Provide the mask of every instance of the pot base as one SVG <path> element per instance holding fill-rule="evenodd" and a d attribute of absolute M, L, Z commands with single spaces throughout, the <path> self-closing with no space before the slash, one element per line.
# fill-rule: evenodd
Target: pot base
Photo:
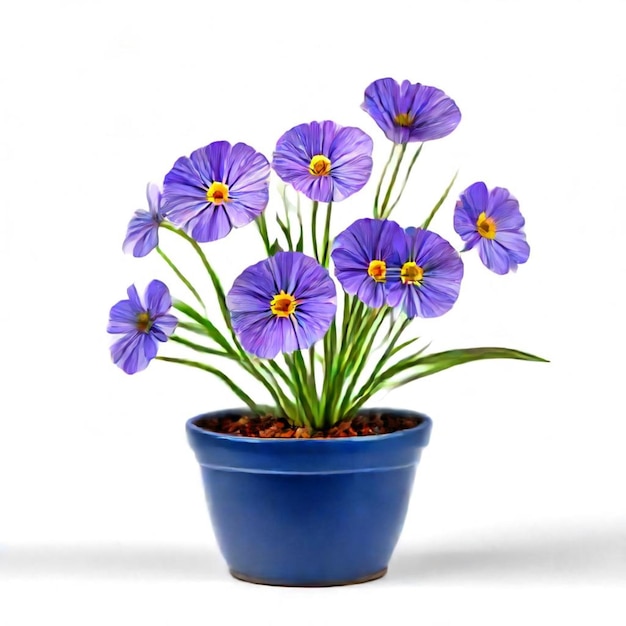
<path fill-rule="evenodd" d="M 322 582 L 316 583 L 305 583 L 301 584 L 277 580 L 269 580 L 248 576 L 242 573 L 230 569 L 230 574 L 235 578 L 247 582 L 257 584 L 273 586 L 294 587 L 320 587 L 343 586 L 368 582 L 381 578 L 387 573 L 388 569 L 386 566 L 385 568 L 374 573 L 357 579 L 350 580 Z"/>

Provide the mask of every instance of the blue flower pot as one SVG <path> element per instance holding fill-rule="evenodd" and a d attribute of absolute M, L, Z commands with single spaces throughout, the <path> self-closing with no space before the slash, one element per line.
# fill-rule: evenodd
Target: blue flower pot
<path fill-rule="evenodd" d="M 384 575 L 403 526 L 416 469 L 422 450 L 428 443 L 432 421 L 426 416 L 413 411 L 370 410 L 420 419 L 416 427 L 382 435 L 328 439 L 264 439 L 227 435 L 204 430 L 195 424 L 209 417 L 244 415 L 246 411 L 215 412 L 190 419 L 186 425 L 189 442 L 200 464 L 207 502 L 218 544 L 233 576 L 250 582 L 289 586 L 331 586 L 370 581 Z"/>

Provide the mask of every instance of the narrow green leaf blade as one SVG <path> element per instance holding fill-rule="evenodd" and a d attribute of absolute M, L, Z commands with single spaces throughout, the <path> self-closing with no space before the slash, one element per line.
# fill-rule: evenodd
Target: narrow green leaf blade
<path fill-rule="evenodd" d="M 202 326 L 205 330 L 207 335 L 225 350 L 230 353 L 233 352 L 233 348 L 223 335 L 209 320 L 187 304 L 179 300 L 174 300 L 173 305 L 174 308 L 192 319 Z"/>
<path fill-rule="evenodd" d="M 422 225 L 421 228 L 427 230 L 432 220 L 440 208 L 447 198 L 450 191 L 455 182 L 458 175 L 458 170 L 452 178 L 452 179 L 439 200 L 436 204 L 427 218 Z"/>
<path fill-rule="evenodd" d="M 549 362 L 545 359 L 525 352 L 512 349 L 495 347 L 456 349 L 428 355 L 420 357 L 407 366 L 406 370 L 411 372 L 408 377 L 393 384 L 394 388 L 412 381 L 444 370 L 454 366 L 474 361 L 492 359 L 511 359 L 540 362 Z"/>

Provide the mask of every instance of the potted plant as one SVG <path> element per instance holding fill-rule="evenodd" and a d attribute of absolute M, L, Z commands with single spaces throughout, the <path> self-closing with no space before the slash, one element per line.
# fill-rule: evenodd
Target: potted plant
<path fill-rule="evenodd" d="M 373 141 L 363 130 L 326 121 L 301 124 L 285 132 L 278 141 L 271 161 L 247 144 L 216 141 L 178 159 L 159 185 L 147 185 L 148 211 L 137 210 L 129 225 L 123 248 L 138 258 L 156 250 L 186 289 L 190 298 L 173 300 L 164 282 L 152 280 L 142 297 L 132 284 L 126 297 L 111 308 L 108 332 L 120 335 L 111 346 L 112 360 L 128 374 L 142 371 L 152 359 L 202 369 L 227 384 L 244 408 L 214 410 L 186 421 L 187 436 L 201 466 L 206 495 L 218 543 L 234 577 L 267 584 L 318 586 L 362 582 L 383 576 L 402 527 L 421 451 L 430 439 L 431 419 L 417 411 L 364 408 L 381 389 L 392 389 L 459 364 L 481 359 L 506 358 L 541 361 L 539 357 L 506 348 L 477 348 L 431 353 L 407 332 L 416 318 L 443 316 L 457 301 L 464 270 L 461 254 L 476 248 L 485 267 L 501 275 L 515 270 L 530 257 L 518 203 L 507 189 L 476 182 L 463 191 L 454 205 L 454 227 L 464 244 L 460 253 L 429 226 L 448 196 L 457 176 L 422 221 L 402 226 L 390 219 L 425 143 L 451 134 L 462 118 L 456 103 L 438 88 L 383 78 L 366 87 L 363 106 L 391 141 L 391 152 L 375 191 L 372 216 L 362 216 L 333 238 L 332 206 L 359 191 L 371 177 Z M 226 292 L 207 254 L 211 243 L 254 221 L 266 256 L 243 270 Z M 159 245 L 159 234 L 166 229 L 188 242 L 211 280 L 213 307 Z M 269 402 L 254 399 L 223 364 L 230 364 L 264 387 Z M 268 219 L 270 169 L 282 180 L 282 209 Z M 161 342 L 169 341 L 199 356 L 195 358 L 157 354 Z M 365 537 L 354 529 L 367 527 Z M 408 160 L 409 146 L 417 146 Z"/>

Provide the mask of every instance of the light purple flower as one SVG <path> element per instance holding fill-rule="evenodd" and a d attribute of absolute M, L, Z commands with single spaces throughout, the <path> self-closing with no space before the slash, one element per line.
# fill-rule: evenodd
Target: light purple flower
<path fill-rule="evenodd" d="M 281 179 L 312 200 L 324 202 L 341 201 L 358 191 L 365 185 L 371 175 L 373 142 L 367 134 L 355 127 L 343 127 L 331 121 L 324 121 L 298 125 L 286 132 L 278 141 L 274 154 L 272 166 Z"/>
<path fill-rule="evenodd" d="M 148 286 L 141 300 L 134 284 L 127 289 L 128 299 L 120 301 L 111 308 L 107 330 L 110 334 L 123 334 L 110 348 L 113 361 L 129 375 L 145 369 L 150 361 L 156 356 L 158 342 L 165 342 L 173 332 L 178 322 L 176 317 L 167 313 L 173 304 L 166 284 L 154 279 Z"/>
<path fill-rule="evenodd" d="M 273 358 L 280 353 L 287 353 L 308 348 L 324 336 L 336 314 L 336 288 L 327 271 L 314 259 L 298 252 L 279 252 L 273 256 L 246 269 L 235 281 L 226 298 L 227 305 L 230 310 L 233 328 L 245 350 L 261 358 Z"/>
<path fill-rule="evenodd" d="M 422 142 L 442 138 L 451 133 L 460 122 L 461 114 L 455 102 L 439 89 L 417 83 L 413 84 L 406 80 L 400 84 L 392 78 L 383 78 L 373 82 L 366 89 L 362 107 L 376 122 L 388 138 L 395 143 Z"/>
<path fill-rule="evenodd" d="M 476 182 L 463 192 L 456 204 L 454 212 L 454 228 L 466 244 L 464 250 L 469 250 L 477 245 L 480 258 L 484 265 L 494 272 L 501 275 L 517 269 L 518 265 L 527 262 L 530 251 L 523 228 L 525 221 L 519 209 L 519 202 L 504 188 L 496 187 L 489 192 L 484 182 Z"/>
<path fill-rule="evenodd" d="M 227 141 L 217 141 L 193 152 L 189 157 L 180 157 L 164 180 L 164 215 L 176 225 L 184 228 L 186 232 L 198 242 L 213 241 L 224 237 L 234 228 L 242 227 L 255 219 L 266 208 L 269 197 L 269 163 L 263 155 L 244 143 L 238 143 L 232 146 Z"/>
<path fill-rule="evenodd" d="M 132 253 L 136 257 L 144 257 L 158 245 L 158 229 L 160 224 L 163 220 L 161 205 L 162 196 L 158 186 L 153 183 L 148 183 L 146 193 L 148 202 L 149 212 L 141 209 L 135 211 L 133 218 L 129 222 L 126 238 L 123 243 L 123 251 L 126 253 Z"/>
<path fill-rule="evenodd" d="M 390 284 L 388 294 L 388 305 L 395 307 L 401 306 L 408 318 L 421 317 L 427 318 L 443 315 L 451 308 L 458 298 L 461 280 L 463 276 L 463 265 L 459 253 L 444 239 L 434 232 L 417 228 L 406 228 L 403 245 L 398 249 L 398 257 L 394 271 L 390 273 Z"/>
<path fill-rule="evenodd" d="M 346 293 L 356 296 L 369 307 L 378 308 L 386 303 L 388 287 L 388 271 L 396 259 L 398 247 L 402 245 L 404 236 L 402 228 L 394 221 L 365 218 L 356 221 L 335 238 L 332 254 L 336 275 Z"/>

